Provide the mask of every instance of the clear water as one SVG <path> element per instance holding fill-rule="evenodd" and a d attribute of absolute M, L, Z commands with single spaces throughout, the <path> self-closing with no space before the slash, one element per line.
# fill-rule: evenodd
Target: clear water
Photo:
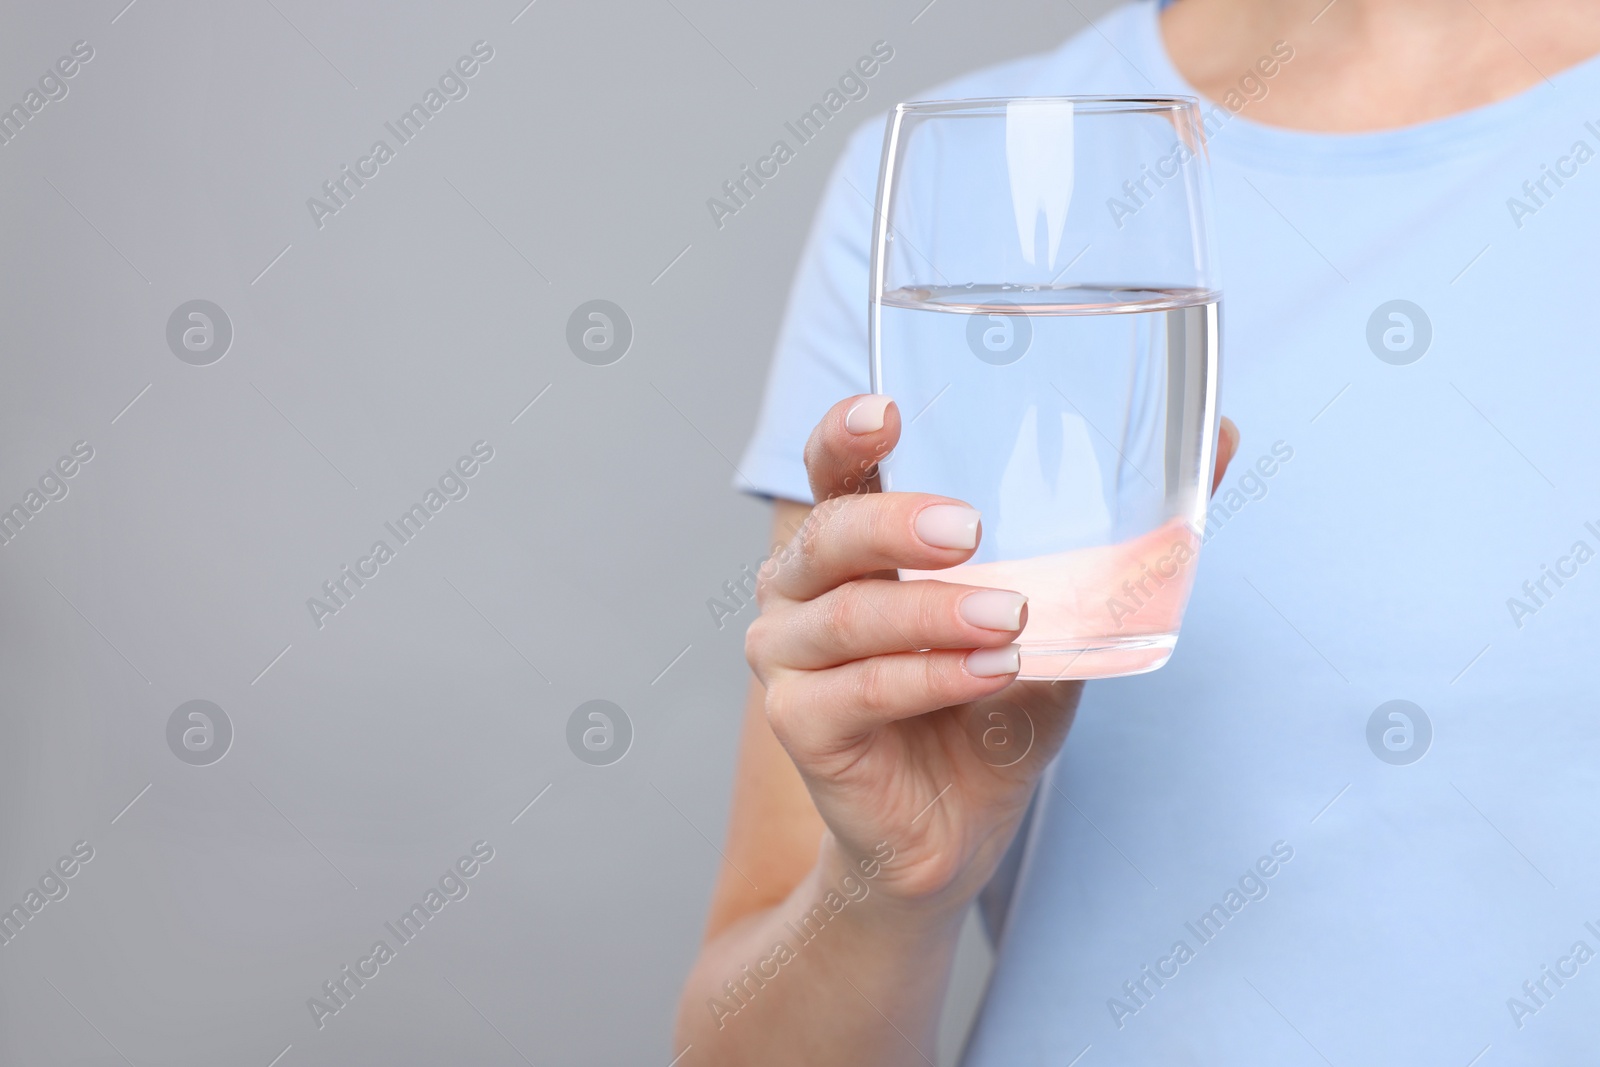
<path fill-rule="evenodd" d="M 903 418 L 902 442 L 882 466 L 886 490 L 940 493 L 963 500 L 983 511 L 983 542 L 970 564 L 939 572 L 902 571 L 902 579 L 924 578 L 1018 590 L 1030 597 L 1029 622 L 1021 640 L 1025 679 L 1105 678 L 1157 669 L 1169 658 L 1193 582 L 1214 458 L 1220 294 L 1207 290 L 1095 286 L 960 286 L 894 290 L 882 301 L 873 371 L 874 388 L 895 398 Z"/>

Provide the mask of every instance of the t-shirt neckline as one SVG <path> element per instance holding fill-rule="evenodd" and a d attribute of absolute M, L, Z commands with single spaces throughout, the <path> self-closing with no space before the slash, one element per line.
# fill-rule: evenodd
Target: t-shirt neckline
<path fill-rule="evenodd" d="M 1202 95 L 1177 69 L 1167 50 L 1159 22 L 1162 4 L 1155 0 L 1138 0 L 1135 30 L 1137 49 L 1157 84 L 1171 85 L 1173 93 L 1199 98 L 1205 115 L 1229 116 L 1219 124 L 1208 120 L 1214 153 L 1261 169 L 1289 173 L 1326 173 L 1332 168 L 1347 172 L 1387 172 L 1424 169 L 1481 152 L 1520 127 L 1542 107 L 1561 99 L 1561 87 L 1600 70 L 1600 56 L 1593 56 L 1510 97 L 1438 119 L 1388 130 L 1340 133 L 1297 130 L 1260 123 L 1248 117 L 1248 105 L 1238 113 Z"/>

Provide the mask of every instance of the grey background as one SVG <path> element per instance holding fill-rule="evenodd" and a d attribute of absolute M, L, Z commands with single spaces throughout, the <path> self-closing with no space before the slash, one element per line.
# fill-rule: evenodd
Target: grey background
<path fill-rule="evenodd" d="M 1058 43 L 1110 5 L 1032 0 L 755 5 L 724 0 L 417 4 L 107 2 L 3 5 L 0 104 L 12 105 L 79 39 L 96 54 L 0 153 L 4 342 L 0 404 L 0 507 L 10 508 L 80 439 L 96 455 L 0 554 L 0 904 L 8 909 L 80 839 L 96 854 L 0 953 L 0 1063 L 59 1064 L 669 1064 L 677 985 L 694 954 L 719 854 L 745 676 L 739 624 L 716 630 L 704 602 L 764 552 L 768 508 L 730 490 L 731 464 L 749 433 L 792 269 L 826 173 L 854 123 L 955 73 Z M 847 111 L 719 232 L 704 203 L 881 38 L 896 55 Z M 305 1003 L 482 839 L 496 852 L 453 903 L 319 1031 Z M 495 459 L 319 631 L 305 601 L 356 559 L 477 440 L 491 443 Z M 479 39 L 495 58 L 320 231 L 305 202 L 376 139 Z M 565 345 L 568 314 L 597 297 L 622 305 L 636 330 L 630 353 L 611 367 L 585 365 Z M 565 743 L 568 715 L 591 698 L 622 706 L 636 731 L 627 757 L 607 767 L 580 763 Z M 201 368 L 177 360 L 164 341 L 168 315 L 197 297 L 224 308 L 236 334 L 225 359 Z M 168 716 L 194 699 L 215 701 L 233 722 L 232 750 L 209 767 L 184 764 L 166 746 Z M 969 929 L 940 1056 L 948 1062 L 983 981 L 984 951 Z"/>

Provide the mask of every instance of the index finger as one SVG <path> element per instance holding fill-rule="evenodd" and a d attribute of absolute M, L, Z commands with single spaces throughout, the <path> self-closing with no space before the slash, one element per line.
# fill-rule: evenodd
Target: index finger
<path fill-rule="evenodd" d="M 814 501 L 819 502 L 843 495 L 879 491 L 878 464 L 898 443 L 901 426 L 899 410 L 889 397 L 881 394 L 861 394 L 836 403 L 819 422 L 807 442 L 804 457 Z"/>

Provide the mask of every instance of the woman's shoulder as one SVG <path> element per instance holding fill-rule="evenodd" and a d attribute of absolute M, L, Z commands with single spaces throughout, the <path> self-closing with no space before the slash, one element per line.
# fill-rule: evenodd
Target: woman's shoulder
<path fill-rule="evenodd" d="M 1051 48 L 970 71 L 910 94 L 905 100 L 941 100 L 1035 96 L 1118 94 L 1164 91 L 1150 80 L 1159 76 L 1147 61 L 1156 25 L 1156 0 L 1130 0 L 1082 27 Z M 852 132 L 845 153 L 845 164 L 877 171 L 887 109 L 864 121 Z"/>
<path fill-rule="evenodd" d="M 1084 24 L 1050 49 L 978 69 L 949 80 L 922 95 L 922 99 L 945 99 L 1047 95 L 1125 94 L 1156 91 L 1153 71 L 1146 72 L 1144 59 L 1157 25 L 1155 0 L 1134 0 L 1119 5 L 1096 20 L 1084 20 Z"/>

